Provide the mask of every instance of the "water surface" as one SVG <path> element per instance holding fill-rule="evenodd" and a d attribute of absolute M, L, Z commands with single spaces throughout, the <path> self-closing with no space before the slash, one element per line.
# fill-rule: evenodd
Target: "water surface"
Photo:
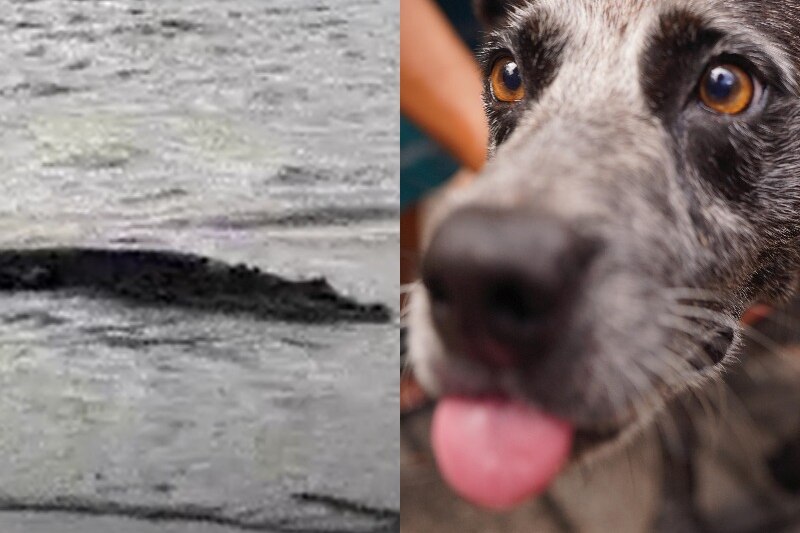
<path fill-rule="evenodd" d="M 395 306 L 398 292 L 397 2 L 371 0 L 113 1 L 42 0 L 0 3 L 0 240 L 0 247 L 78 246 L 160 249 L 202 254 L 231 263 L 241 262 L 291 278 L 325 277 L 345 295 Z M 204 531 L 179 516 L 220 519 L 206 530 L 226 531 L 232 528 L 371 530 L 387 523 L 386 511 L 399 508 L 396 358 L 398 342 L 397 324 L 310 326 L 139 305 L 69 293 L 4 294 L 0 317 L 0 453 L 0 508 L 18 510 L 0 514 L 2 531 L 107 531 L 180 531 Z M 175 512 L 177 520 L 160 524 L 70 513 L 38 513 L 88 506 L 136 516 L 149 509 Z M 329 495 L 357 505 L 347 508 L 301 495 Z"/>

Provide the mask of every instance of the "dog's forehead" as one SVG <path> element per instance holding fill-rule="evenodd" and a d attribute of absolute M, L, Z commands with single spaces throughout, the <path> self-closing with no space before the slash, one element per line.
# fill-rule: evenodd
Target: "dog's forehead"
<path fill-rule="evenodd" d="M 744 21 L 743 17 L 751 17 L 757 14 L 759 19 L 778 25 L 790 23 L 796 26 L 800 23 L 800 0 L 769 0 L 765 1 L 757 0 L 528 0 L 515 3 L 511 12 L 513 18 L 522 19 L 533 14 L 545 14 L 563 20 L 580 20 L 586 17 L 601 16 L 605 22 L 626 25 L 644 15 L 650 15 L 678 10 L 716 17 L 733 16 L 740 22 Z"/>
<path fill-rule="evenodd" d="M 541 13 L 547 13 L 551 16 L 565 20 L 581 21 L 594 16 L 601 16 L 606 23 L 619 24 L 626 23 L 651 9 L 655 6 L 670 3 L 671 0 L 662 1 L 656 0 L 603 0 L 599 1 L 587 0 L 573 0 L 569 1 L 549 0 L 535 0 L 522 7 L 517 13 L 523 12 L 527 9 Z"/>
<path fill-rule="evenodd" d="M 687 34 L 696 31 L 701 27 L 737 37 L 763 51 L 782 73 L 787 85 L 795 89 L 797 73 L 800 68 L 800 41 L 794 37 L 800 28 L 800 1 L 794 0 L 786 3 L 762 2 L 750 0 L 533 0 L 519 5 L 508 18 L 510 27 L 522 31 L 527 30 L 536 45 L 536 34 L 540 32 L 559 36 L 562 71 L 572 70 L 586 77 L 590 73 L 596 74 L 601 69 L 614 69 L 614 79 L 622 84 L 638 76 L 638 64 L 644 51 L 655 42 L 662 32 L 675 26 L 681 27 Z M 532 22 L 535 26 L 531 33 Z"/>
<path fill-rule="evenodd" d="M 658 30 L 657 22 L 664 17 L 672 15 L 690 16 L 721 29 L 730 29 L 741 33 L 758 28 L 758 20 L 753 20 L 754 11 L 759 10 L 761 21 L 769 17 L 770 11 L 763 3 L 738 0 L 566 0 L 532 0 L 518 5 L 512 12 L 509 21 L 512 27 L 523 28 L 534 20 L 540 30 L 549 30 L 560 33 L 569 40 L 578 41 L 581 45 L 601 42 L 616 45 L 623 40 L 630 40 L 631 36 L 645 38 Z M 795 15 L 800 15 L 800 9 L 796 9 Z M 773 15 L 783 14 L 782 9 Z"/>
<path fill-rule="evenodd" d="M 531 47 L 535 48 L 543 44 L 552 48 L 558 57 L 558 72 L 562 82 L 566 78 L 579 78 L 596 84 L 602 77 L 605 85 L 615 84 L 621 86 L 631 83 L 637 76 L 637 62 L 642 49 L 647 43 L 660 11 L 665 4 L 676 4 L 678 0 L 535 0 L 517 7 L 510 16 L 510 26 L 522 35 L 528 36 Z M 542 42 L 538 35 L 551 35 L 549 42 Z M 516 40 L 517 47 L 526 47 L 526 40 Z M 613 70 L 615 75 L 607 76 Z"/>

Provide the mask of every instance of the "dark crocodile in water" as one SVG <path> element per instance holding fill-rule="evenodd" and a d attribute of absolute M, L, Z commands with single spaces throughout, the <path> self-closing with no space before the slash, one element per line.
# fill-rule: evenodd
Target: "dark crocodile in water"
<path fill-rule="evenodd" d="M 0 249 L 0 291 L 42 291 L 75 290 L 85 293 L 116 297 L 145 304 L 171 306 L 226 313 L 243 313 L 266 319 L 316 323 L 349 322 L 383 323 L 391 320 L 391 312 L 383 304 L 363 304 L 340 294 L 323 278 L 293 281 L 244 265 L 233 265 L 201 256 L 170 251 L 79 248 L 46 248 L 42 249 Z"/>

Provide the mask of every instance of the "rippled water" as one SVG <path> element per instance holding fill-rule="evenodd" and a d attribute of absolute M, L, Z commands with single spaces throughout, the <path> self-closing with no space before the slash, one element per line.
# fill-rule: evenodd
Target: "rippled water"
<path fill-rule="evenodd" d="M 59 245 L 154 248 L 199 253 L 233 263 L 243 262 L 296 279 L 323 275 L 346 295 L 396 306 L 398 290 L 398 129 L 397 96 L 398 2 L 380 0 L 118 1 L 38 0 L 0 3 L 0 247 Z M 289 528 L 369 527 L 381 522 L 375 516 L 296 497 L 300 493 L 327 494 L 379 509 L 399 507 L 396 380 L 397 326 L 303 326 L 132 305 L 68 294 L 5 294 L 0 312 L 0 488 L 0 505 L 77 499 L 96 506 L 182 508 L 188 505 L 231 525 L 280 524 Z M 0 513 L 1 529 L 11 531 L 41 516 Z M 98 532 L 110 526 L 98 519 Z"/>

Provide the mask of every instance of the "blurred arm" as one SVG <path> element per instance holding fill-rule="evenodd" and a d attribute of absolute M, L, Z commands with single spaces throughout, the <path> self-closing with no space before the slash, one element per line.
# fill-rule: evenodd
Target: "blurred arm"
<path fill-rule="evenodd" d="M 485 162 L 488 131 L 481 101 L 482 84 L 481 75 L 473 56 L 460 39 L 444 15 L 432 0 L 401 0 L 401 53 L 400 58 L 401 108 L 402 112 L 446 148 L 460 163 L 473 170 L 479 170 Z"/>

